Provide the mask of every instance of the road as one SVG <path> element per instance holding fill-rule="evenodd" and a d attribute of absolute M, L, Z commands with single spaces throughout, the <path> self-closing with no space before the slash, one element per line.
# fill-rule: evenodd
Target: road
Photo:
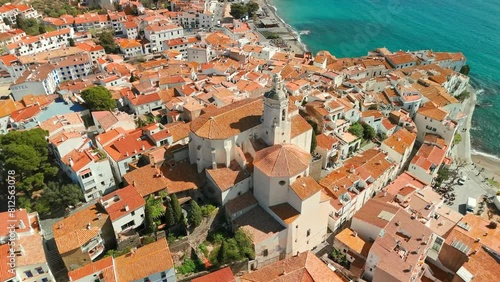
<path fill-rule="evenodd" d="M 474 166 L 469 164 L 459 170 L 461 174 L 467 177 L 463 185 L 455 184 L 451 186 L 454 188 L 455 196 L 455 201 L 450 207 L 455 210 L 465 215 L 465 204 L 468 197 L 476 198 L 479 202 L 481 196 L 486 194 L 490 195 L 494 195 L 496 191 L 488 182 L 484 181 L 484 177 L 482 174 L 478 175 L 479 173 Z"/>
<path fill-rule="evenodd" d="M 470 98 L 466 99 L 463 104 L 464 105 L 463 112 L 467 117 L 462 126 L 458 128 L 457 133 L 461 134 L 462 138 L 462 141 L 453 147 L 452 152 L 455 158 L 459 158 L 463 159 L 467 161 L 467 163 L 472 163 L 471 154 L 470 127 L 471 128 L 472 115 L 474 111 L 477 100 L 476 94 L 474 89 L 469 85 L 467 90 L 471 94 Z"/>

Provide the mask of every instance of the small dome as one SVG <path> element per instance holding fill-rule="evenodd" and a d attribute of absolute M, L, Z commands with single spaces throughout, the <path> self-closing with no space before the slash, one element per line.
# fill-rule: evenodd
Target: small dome
<path fill-rule="evenodd" d="M 304 171 L 309 167 L 311 155 L 295 145 L 291 144 L 278 144 L 261 150 L 256 153 L 254 162 L 254 166 L 267 175 L 273 177 L 292 177 Z"/>

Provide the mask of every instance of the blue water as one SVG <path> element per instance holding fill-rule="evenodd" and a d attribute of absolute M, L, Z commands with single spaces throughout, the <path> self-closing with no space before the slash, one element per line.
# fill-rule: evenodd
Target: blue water
<path fill-rule="evenodd" d="M 485 91 L 478 95 L 478 104 L 473 116 L 472 145 L 475 150 L 498 156 L 500 156 L 500 111 L 496 109 L 500 104 L 500 0 L 391 0 L 387 1 L 367 0 L 272 0 L 272 4 L 277 7 L 279 16 L 298 31 L 310 30 L 308 35 L 301 35 L 301 39 L 310 51 L 328 50 L 337 57 L 349 57 L 366 55 L 368 51 L 378 47 L 386 47 L 393 51 L 404 50 L 431 49 L 437 51 L 463 52 L 471 68 L 472 85 Z"/>

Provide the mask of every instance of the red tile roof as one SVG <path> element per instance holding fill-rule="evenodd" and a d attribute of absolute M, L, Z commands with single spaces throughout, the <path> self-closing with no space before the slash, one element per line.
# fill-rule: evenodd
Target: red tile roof
<path fill-rule="evenodd" d="M 317 257 L 309 251 L 271 264 L 259 270 L 246 274 L 241 277 L 242 282 L 305 282 L 341 282 L 346 281 L 330 269 Z"/>
<path fill-rule="evenodd" d="M 117 281 L 115 280 L 113 267 L 114 267 L 113 257 L 109 256 L 92 263 L 86 265 L 75 270 L 69 272 L 68 275 L 71 281 L 76 281 L 90 275 L 97 273 L 101 273 L 107 269 L 111 269 L 113 274 L 113 280 L 109 280 L 111 282 Z M 108 282 L 108 280 L 104 281 Z"/>
<path fill-rule="evenodd" d="M 146 203 L 144 199 L 133 186 L 129 185 L 129 186 L 119 189 L 110 193 L 102 198 L 100 202 L 103 206 L 110 217 L 111 221 L 115 221 L 128 214 L 140 208 L 140 207 L 144 207 Z M 106 201 L 109 204 L 105 204 Z M 124 208 L 128 206 L 128 209 Z M 112 201 L 108 201 L 112 199 Z"/>
<path fill-rule="evenodd" d="M 174 266 L 173 260 L 166 239 L 159 239 L 158 241 L 149 244 L 137 249 L 136 251 L 120 256 L 115 259 L 116 270 L 118 281 L 135 281 L 149 276 L 149 275 L 172 269 Z"/>
<path fill-rule="evenodd" d="M 236 102 L 224 107 L 211 110 L 208 111 L 191 122 L 191 131 L 199 137 L 213 140 L 216 139 L 226 139 L 259 125 L 263 110 L 263 103 L 261 98 L 255 98 L 251 99 L 247 99 Z"/>
<path fill-rule="evenodd" d="M 263 149 L 257 152 L 253 163 L 255 167 L 262 171 L 265 174 L 272 177 L 289 177 L 294 176 L 304 171 L 309 167 L 311 156 L 309 153 L 304 151 L 297 146 L 292 144 L 279 144 Z"/>
<path fill-rule="evenodd" d="M 234 282 L 236 281 L 234 276 L 229 266 L 211 273 L 191 280 L 191 282 Z"/>

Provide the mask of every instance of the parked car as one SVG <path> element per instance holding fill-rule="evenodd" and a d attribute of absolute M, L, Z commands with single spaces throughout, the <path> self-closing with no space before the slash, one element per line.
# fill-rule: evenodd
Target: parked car
<path fill-rule="evenodd" d="M 459 185 L 463 185 L 465 182 L 467 178 L 466 176 L 463 176 L 459 178 L 457 182 Z"/>

